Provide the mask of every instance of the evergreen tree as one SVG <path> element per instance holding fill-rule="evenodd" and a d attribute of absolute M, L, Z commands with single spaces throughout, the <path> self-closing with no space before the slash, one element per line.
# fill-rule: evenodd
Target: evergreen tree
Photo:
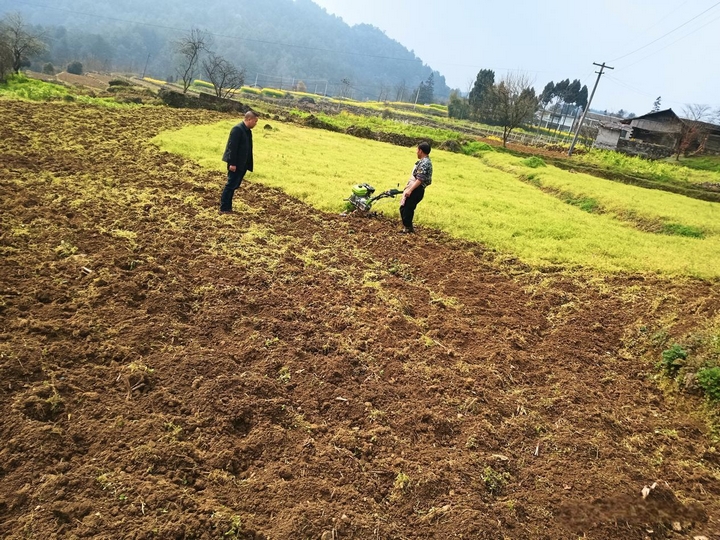
<path fill-rule="evenodd" d="M 661 96 L 658 96 L 654 102 L 653 105 L 651 112 L 658 112 L 660 111 L 661 103 Z"/>
<path fill-rule="evenodd" d="M 459 90 L 452 90 L 450 96 L 448 106 L 448 116 L 452 118 L 463 119 L 468 119 L 470 116 L 470 109 L 468 99 L 461 96 Z"/>
<path fill-rule="evenodd" d="M 588 104 L 588 89 L 586 85 L 583 85 L 575 100 L 575 104 L 585 110 Z"/>
<path fill-rule="evenodd" d="M 428 104 L 434 102 L 434 73 L 431 73 L 427 80 L 420 84 L 418 92 L 417 102 L 421 104 Z"/>
<path fill-rule="evenodd" d="M 493 70 L 487 69 L 481 69 L 478 73 L 473 87 L 469 95 L 469 104 L 472 116 L 476 119 L 481 120 L 487 120 L 492 98 L 492 91 L 495 80 L 495 74 Z"/>

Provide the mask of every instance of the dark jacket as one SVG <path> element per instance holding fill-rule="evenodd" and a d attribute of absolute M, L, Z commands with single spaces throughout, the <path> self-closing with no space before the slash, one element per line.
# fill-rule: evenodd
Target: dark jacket
<path fill-rule="evenodd" d="M 252 131 L 242 122 L 232 127 L 222 159 L 228 166 L 235 165 L 238 171 L 244 173 L 247 171 L 253 171 Z"/>

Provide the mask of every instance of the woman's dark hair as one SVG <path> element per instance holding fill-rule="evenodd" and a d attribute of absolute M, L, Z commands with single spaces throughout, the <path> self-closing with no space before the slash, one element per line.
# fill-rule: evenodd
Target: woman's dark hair
<path fill-rule="evenodd" d="M 425 154 L 428 155 L 430 154 L 431 148 L 430 144 L 426 142 L 422 142 L 416 147 L 419 149 Z"/>

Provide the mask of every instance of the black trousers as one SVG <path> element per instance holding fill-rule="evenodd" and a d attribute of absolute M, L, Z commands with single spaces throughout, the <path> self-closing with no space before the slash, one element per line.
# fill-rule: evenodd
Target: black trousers
<path fill-rule="evenodd" d="M 416 188 L 406 200 L 404 205 L 400 207 L 400 213 L 403 225 L 407 230 L 413 230 L 413 222 L 415 210 L 417 206 L 424 197 L 425 190 L 424 186 L 421 185 Z"/>
<path fill-rule="evenodd" d="M 245 171 L 238 168 L 235 172 L 231 172 L 228 168 L 228 179 L 221 195 L 220 206 L 221 211 L 232 211 L 232 202 L 234 193 L 239 187 L 244 179 Z"/>

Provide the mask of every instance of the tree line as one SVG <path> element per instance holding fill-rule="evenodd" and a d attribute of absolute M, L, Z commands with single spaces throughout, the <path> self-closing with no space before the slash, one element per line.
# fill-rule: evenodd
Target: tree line
<path fill-rule="evenodd" d="M 400 93 L 405 101 L 415 100 L 420 85 L 433 75 L 434 98 L 446 100 L 450 90 L 442 75 L 428 66 L 412 52 L 377 28 L 366 24 L 351 26 L 309 0 L 206 0 L 200 10 L 196 2 L 188 0 L 116 0 L 110 3 L 100 3 L 87 0 L 54 0 L 52 9 L 23 12 L 27 27 L 35 33 L 44 35 L 45 51 L 31 58 L 34 70 L 50 62 L 57 69 L 64 69 L 71 61 L 81 61 L 87 70 L 142 73 L 164 81 L 175 76 L 179 54 L 175 45 L 189 31 L 188 22 L 213 40 L 213 52 L 245 72 L 249 83 L 272 86 L 294 80 L 321 81 L 320 89 L 334 95 L 343 90 L 354 99 L 392 99 Z"/>

